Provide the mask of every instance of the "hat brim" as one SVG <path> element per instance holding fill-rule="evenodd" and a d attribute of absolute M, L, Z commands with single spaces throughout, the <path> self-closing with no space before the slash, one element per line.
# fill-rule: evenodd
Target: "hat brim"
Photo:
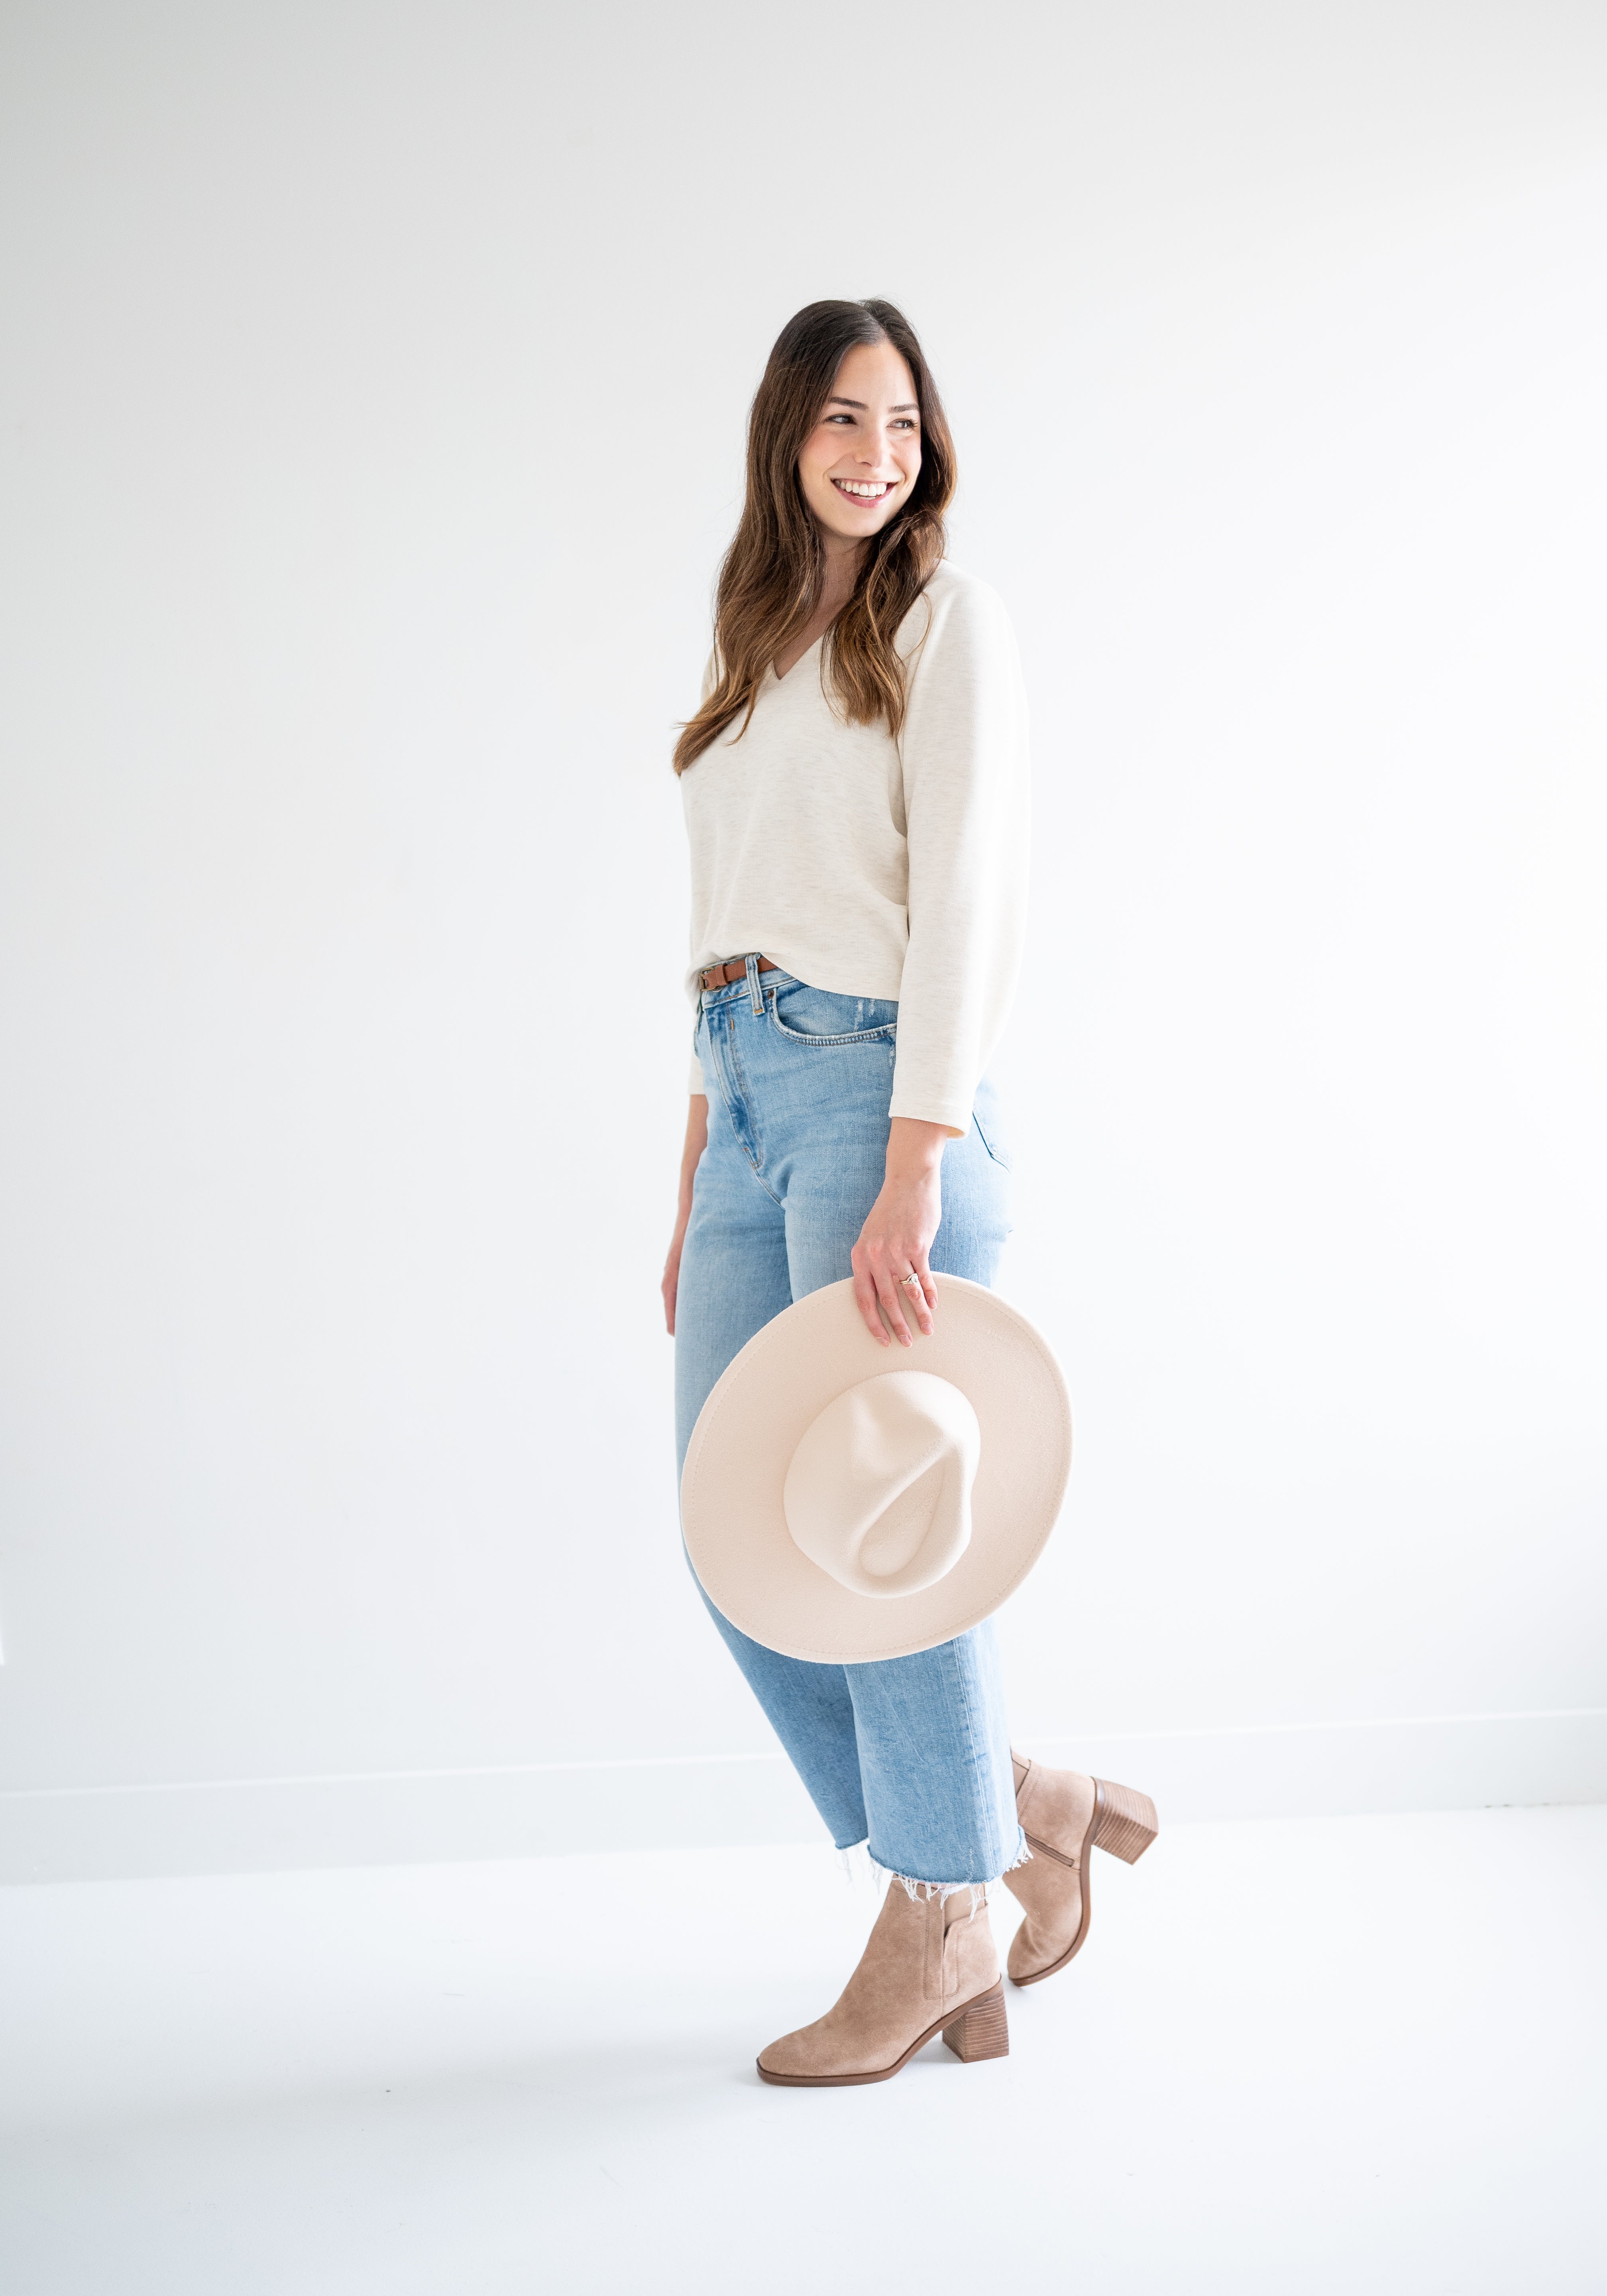
<path fill-rule="evenodd" d="M 1024 1579 L 1054 1529 L 1066 1489 L 1071 1454 L 1071 1418 L 1064 1381 L 1049 1347 L 1024 1317 L 985 1287 L 953 1275 L 939 1275 L 935 1332 L 894 1357 L 869 1336 L 847 1278 L 799 1300 L 755 1335 L 732 1362 L 706 1400 L 691 1439 L 682 1478 L 682 1530 L 697 1578 L 721 1614 L 754 1640 L 786 1655 L 823 1663 L 863 1662 L 909 1655 L 948 1641 L 994 1612 Z M 822 1409 L 847 1388 L 894 1368 L 919 1369 L 952 1381 L 971 1400 L 982 1431 L 980 1458 L 972 1496 L 972 1538 L 954 1568 L 932 1586 L 906 1596 L 872 1598 L 846 1589 L 793 1545 L 782 1502 L 785 1474 L 798 1441 Z"/>

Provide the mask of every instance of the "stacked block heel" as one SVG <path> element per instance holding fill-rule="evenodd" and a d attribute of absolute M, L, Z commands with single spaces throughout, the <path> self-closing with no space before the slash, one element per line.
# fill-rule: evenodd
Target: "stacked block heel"
<path fill-rule="evenodd" d="M 1004 2057 L 1009 2054 L 1008 2026 L 1002 1983 L 971 2004 L 961 2016 L 943 2030 L 942 2041 L 962 2062 L 970 2062 Z"/>
<path fill-rule="evenodd" d="M 1093 1836 L 1094 1844 L 1129 1864 L 1135 1863 L 1157 1836 L 1159 1827 L 1155 1805 L 1149 1797 L 1135 1790 L 1104 1781 L 1095 1780 L 1096 1808 Z"/>

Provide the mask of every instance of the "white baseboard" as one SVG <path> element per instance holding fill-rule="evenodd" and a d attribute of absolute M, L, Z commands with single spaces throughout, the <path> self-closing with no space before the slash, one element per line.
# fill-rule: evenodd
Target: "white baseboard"
<path fill-rule="evenodd" d="M 1148 1791 L 1173 1823 L 1215 1819 L 1311 1816 L 1607 1800 L 1607 1707 L 1561 1711 L 1389 1718 L 1333 1726 L 1304 1725 L 1022 1740 L 1021 1751 Z"/>
<path fill-rule="evenodd" d="M 788 1762 L 777 1754 L 541 1765 L 477 1769 L 21 1791 L 0 1793 L 0 1883 L 34 1882 L 553 1855 L 611 1849 L 754 1845 L 820 1840 L 821 1826 Z M 1417 1718 L 1347 1724 L 1022 1739 L 1022 1751 L 1113 1778 L 1152 1793 L 1164 1823 L 1607 1800 L 1607 1708 L 1552 1712 Z"/>

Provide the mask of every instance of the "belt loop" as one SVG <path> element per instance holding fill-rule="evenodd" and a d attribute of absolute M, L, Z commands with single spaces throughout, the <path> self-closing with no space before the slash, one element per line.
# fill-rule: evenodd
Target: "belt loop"
<path fill-rule="evenodd" d="M 748 954 L 745 962 L 745 972 L 751 1012 L 756 1018 L 764 1016 L 765 1002 L 758 970 L 759 961 L 758 954 Z"/>

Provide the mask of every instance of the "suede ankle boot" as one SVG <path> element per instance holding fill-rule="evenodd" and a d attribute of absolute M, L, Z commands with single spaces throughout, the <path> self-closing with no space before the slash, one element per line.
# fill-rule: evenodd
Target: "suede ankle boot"
<path fill-rule="evenodd" d="M 914 1894 L 894 1876 L 858 1965 L 833 2009 L 816 2021 L 769 2045 L 757 2061 L 761 2079 L 780 2086 L 864 2085 L 890 2079 L 937 2032 L 963 2062 L 1008 2054 L 1008 2035 L 999 1967 L 983 1888 L 962 1887 L 944 1899 L 916 1884 Z"/>
<path fill-rule="evenodd" d="M 1032 1854 L 1030 1861 L 1004 1874 L 1004 1882 L 1027 1912 L 1008 1952 L 1008 1973 L 1018 1987 L 1035 1983 L 1063 1968 L 1085 1943 L 1090 1923 L 1088 1852 L 1095 1845 L 1133 1864 L 1157 1835 L 1158 1822 L 1153 1801 L 1137 1792 L 1070 1771 L 1051 1769 L 1013 1754 L 1018 1816 Z"/>

